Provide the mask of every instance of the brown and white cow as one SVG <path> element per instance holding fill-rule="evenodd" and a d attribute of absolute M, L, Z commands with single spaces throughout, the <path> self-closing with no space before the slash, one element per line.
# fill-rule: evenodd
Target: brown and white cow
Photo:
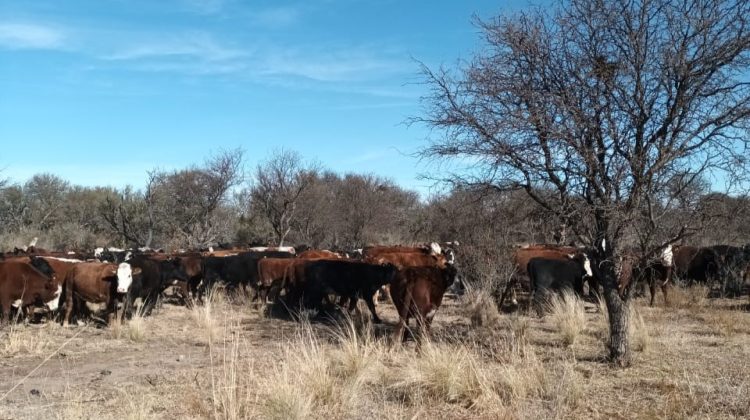
<path fill-rule="evenodd" d="M 34 258 L 30 262 L 14 260 L 0 262 L 0 305 L 2 309 L 3 321 L 8 322 L 10 317 L 11 307 L 22 309 L 32 305 L 43 306 L 52 311 L 57 309 L 62 287 L 53 270 L 47 262 L 42 259 Z"/>
<path fill-rule="evenodd" d="M 105 314 L 107 315 L 107 322 L 110 323 L 117 310 L 117 298 L 127 293 L 129 288 L 133 281 L 133 276 L 141 274 L 139 268 L 134 269 L 127 263 L 122 263 L 118 265 L 106 263 L 89 262 L 76 264 L 68 273 L 65 279 L 64 289 L 65 297 L 65 313 L 63 325 L 67 326 L 75 308 L 86 302 L 102 304 L 106 304 Z"/>

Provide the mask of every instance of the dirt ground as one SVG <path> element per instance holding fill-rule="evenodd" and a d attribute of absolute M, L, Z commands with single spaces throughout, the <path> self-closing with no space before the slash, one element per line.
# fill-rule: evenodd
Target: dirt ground
<path fill-rule="evenodd" d="M 438 361 L 439 352 L 417 352 L 412 341 L 401 347 L 391 346 L 389 335 L 397 319 L 393 306 L 385 303 L 377 308 L 386 324 L 367 332 L 369 345 L 356 347 L 356 363 L 366 365 L 376 359 L 378 366 L 356 383 L 338 373 L 327 394 L 314 394 L 300 405 L 271 403 L 291 386 L 291 395 L 307 392 L 308 384 L 284 368 L 300 361 L 299 372 L 319 358 L 336 358 L 352 346 L 352 342 L 337 340 L 331 323 L 298 321 L 267 317 L 246 303 L 214 302 L 210 314 L 165 302 L 153 316 L 135 320 L 136 324 L 103 328 L 89 324 L 63 328 L 56 323 L 4 326 L 0 332 L 0 419 L 77 418 L 367 418 L 750 418 L 750 317 L 744 299 L 707 300 L 684 291 L 677 303 L 665 308 L 661 302 L 653 308 L 638 300 L 633 368 L 614 369 L 604 361 L 605 320 L 595 304 L 585 304 L 585 324 L 570 346 L 560 334 L 561 328 L 552 316 L 540 317 L 507 313 L 480 322 L 467 302 L 449 296 L 435 318 L 430 346 L 447 349 L 447 357 Z M 348 386 L 356 387 L 356 396 L 338 396 Z M 464 382 L 465 369 L 476 373 Z M 313 341 L 299 338 L 307 330 Z M 353 368 L 360 379 L 365 369 Z"/>

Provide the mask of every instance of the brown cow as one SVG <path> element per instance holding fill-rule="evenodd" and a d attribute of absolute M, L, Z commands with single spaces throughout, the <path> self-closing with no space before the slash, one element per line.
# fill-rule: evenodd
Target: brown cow
<path fill-rule="evenodd" d="M 127 263 L 117 264 L 88 262 L 76 264 L 68 273 L 65 279 L 64 289 L 66 306 L 63 326 L 68 326 L 75 305 L 81 305 L 84 301 L 92 303 L 106 303 L 106 308 L 107 321 L 109 324 L 116 313 L 118 295 L 126 294 L 132 282 L 132 276 L 140 274 L 141 269 L 134 269 Z"/>
<path fill-rule="evenodd" d="M 371 257 L 366 257 L 364 261 L 376 264 L 391 263 L 401 269 L 408 267 L 435 266 L 440 267 L 445 267 L 449 262 L 448 258 L 441 254 L 437 255 L 433 255 L 420 253 L 401 252 L 399 253 L 381 253 Z"/>
<path fill-rule="evenodd" d="M 425 337 L 429 332 L 430 326 L 436 312 L 441 304 L 444 293 L 456 279 L 457 271 L 454 265 L 449 264 L 442 268 L 434 266 L 408 267 L 399 271 L 391 284 L 391 296 L 400 318 L 394 334 L 394 343 L 400 343 L 404 338 L 405 329 L 411 316 L 416 319 L 421 332 L 420 336 Z"/>
<path fill-rule="evenodd" d="M 404 246 L 371 246 L 365 247 L 362 251 L 363 257 L 375 257 L 382 254 L 403 253 L 415 253 L 429 255 L 439 255 L 444 253 L 438 243 L 432 243 L 427 246 L 414 247 Z"/>
<path fill-rule="evenodd" d="M 401 270 L 408 267 L 436 267 L 443 268 L 447 265 L 453 263 L 445 255 L 439 254 L 426 254 L 422 252 L 399 252 L 387 253 L 383 252 L 370 257 L 366 257 L 364 261 L 376 264 L 391 263 Z M 381 297 L 387 300 L 390 296 L 390 285 L 385 285 L 378 290 L 372 300 L 377 304 Z"/>
<path fill-rule="evenodd" d="M 57 308 L 62 287 L 53 270 L 47 262 L 41 259 L 34 259 L 30 262 L 16 261 L 6 261 L 0 262 L 0 303 L 4 323 L 9 321 L 11 308 L 13 306 L 23 309 L 31 305 L 46 306 L 51 312 Z"/>
<path fill-rule="evenodd" d="M 278 295 L 286 284 L 285 280 L 287 276 L 291 275 L 290 270 L 293 265 L 306 260 L 287 258 L 262 258 L 257 262 L 258 270 L 258 291 L 256 297 L 261 299 L 262 303 L 266 303 L 266 299 L 270 294 L 271 300 L 275 300 Z"/>
<path fill-rule="evenodd" d="M 335 252 L 327 250 L 308 250 L 299 254 L 297 257 L 301 259 L 339 259 L 343 257 Z"/>

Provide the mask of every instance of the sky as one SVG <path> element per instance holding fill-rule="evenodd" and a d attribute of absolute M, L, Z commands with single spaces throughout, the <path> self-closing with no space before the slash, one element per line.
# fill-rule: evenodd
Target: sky
<path fill-rule="evenodd" d="M 427 194 L 432 183 L 417 176 L 436 169 L 413 156 L 429 134 L 427 127 L 404 124 L 408 117 L 421 114 L 420 97 L 427 91 L 418 74 L 420 60 L 433 69 L 440 65 L 455 66 L 458 60 L 467 59 L 482 44 L 471 16 L 487 18 L 525 5 L 525 1 L 332 0 L 302 1 L 182 0 L 1 0 L 0 11 L 0 176 L 21 182 L 38 172 L 53 173 L 78 185 L 143 186 L 148 169 L 173 170 L 200 163 L 213 152 L 240 147 L 245 151 L 245 168 L 251 169 L 279 149 L 297 150 L 306 158 L 334 171 L 369 173 L 390 177 L 399 184 Z"/>

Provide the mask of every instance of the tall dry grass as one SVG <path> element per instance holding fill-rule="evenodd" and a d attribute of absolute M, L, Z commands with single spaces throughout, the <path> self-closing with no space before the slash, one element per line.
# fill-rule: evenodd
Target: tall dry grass
<path fill-rule="evenodd" d="M 223 329 L 218 316 L 222 314 L 226 315 L 228 308 L 226 295 L 218 287 L 214 287 L 206 291 L 202 304 L 193 301 L 190 307 L 190 316 L 197 328 L 198 339 L 210 345 L 219 338 Z"/>
<path fill-rule="evenodd" d="M 553 323 L 557 329 L 563 344 L 568 347 L 573 346 L 576 342 L 586 326 L 586 314 L 584 304 L 574 292 L 566 290 L 560 295 L 555 295 L 550 298 L 546 308 Z"/>
<path fill-rule="evenodd" d="M 0 330 L 0 357 L 12 357 L 24 355 L 38 356 L 46 354 L 54 345 L 52 339 L 54 335 L 53 330 L 59 326 L 55 323 L 49 323 L 41 327 L 21 324 L 11 324 L 5 327 L 5 330 Z"/>

